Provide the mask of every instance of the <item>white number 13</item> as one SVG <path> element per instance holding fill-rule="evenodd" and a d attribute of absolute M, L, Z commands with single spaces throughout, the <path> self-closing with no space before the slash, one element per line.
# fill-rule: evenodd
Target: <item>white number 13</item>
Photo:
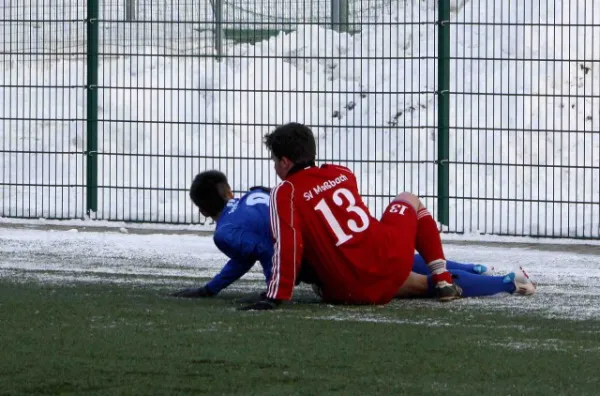
<path fill-rule="evenodd" d="M 358 215 L 360 219 L 360 224 L 356 221 L 352 219 L 347 221 L 347 226 L 349 230 L 355 233 L 359 233 L 364 231 L 369 227 L 370 219 L 367 213 L 360 207 L 356 206 L 356 200 L 352 192 L 344 188 L 340 188 L 333 193 L 333 201 L 336 205 L 341 207 L 344 203 L 342 196 L 347 200 L 348 204 L 346 211 L 350 213 L 354 213 Z M 327 222 L 335 234 L 338 240 L 335 246 L 339 246 L 352 238 L 354 236 L 345 233 L 337 219 L 335 217 L 325 199 L 321 199 L 314 208 L 323 214 Z"/>

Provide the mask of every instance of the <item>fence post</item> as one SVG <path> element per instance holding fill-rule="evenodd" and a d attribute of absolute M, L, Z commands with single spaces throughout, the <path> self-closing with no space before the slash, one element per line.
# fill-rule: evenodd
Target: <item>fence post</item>
<path fill-rule="evenodd" d="M 349 13 L 348 0 L 339 0 L 340 3 L 339 8 L 339 17 L 340 27 L 339 32 L 347 32 L 350 30 L 349 23 Z"/>
<path fill-rule="evenodd" d="M 220 61 L 223 55 L 223 9 L 222 0 L 211 0 L 214 16 L 215 22 L 215 26 L 214 30 L 216 57 L 217 61 Z"/>
<path fill-rule="evenodd" d="M 340 30 L 340 0 L 331 0 L 331 26 L 332 30 L 339 32 Z"/>
<path fill-rule="evenodd" d="M 98 159 L 97 152 L 98 144 L 97 140 L 98 136 L 98 64 L 99 30 L 99 0 L 88 0 L 87 17 L 86 21 L 87 25 L 87 82 L 86 86 L 87 92 L 87 132 L 86 167 L 86 204 L 87 214 L 97 211 L 98 191 Z"/>
<path fill-rule="evenodd" d="M 134 21 L 136 18 L 136 0 L 125 0 L 125 17 L 126 21 Z"/>
<path fill-rule="evenodd" d="M 439 0 L 439 9 L 438 26 L 439 32 L 438 61 L 438 88 L 437 92 L 438 98 L 438 157 L 437 161 L 438 169 L 438 221 L 447 226 L 449 225 L 449 129 L 450 107 L 450 6 L 450 0 Z"/>
<path fill-rule="evenodd" d="M 331 0 L 331 22 L 332 30 L 336 31 L 340 33 L 349 31 L 348 0 Z"/>

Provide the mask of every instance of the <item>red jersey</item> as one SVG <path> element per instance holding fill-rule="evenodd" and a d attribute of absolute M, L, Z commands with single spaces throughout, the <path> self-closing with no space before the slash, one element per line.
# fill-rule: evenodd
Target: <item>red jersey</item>
<path fill-rule="evenodd" d="M 268 288 L 268 297 L 283 300 L 291 299 L 296 277 L 303 257 L 312 264 L 323 286 L 323 299 L 332 302 L 358 304 L 388 303 L 411 272 L 415 241 L 407 244 L 407 249 L 397 249 L 397 245 L 402 243 L 392 227 L 379 221 L 372 216 L 359 194 L 355 176 L 348 168 L 334 165 L 324 165 L 320 167 L 309 167 L 290 175 L 271 192 L 271 208 L 270 217 L 272 234 L 275 243 L 272 264 L 273 273 Z"/>

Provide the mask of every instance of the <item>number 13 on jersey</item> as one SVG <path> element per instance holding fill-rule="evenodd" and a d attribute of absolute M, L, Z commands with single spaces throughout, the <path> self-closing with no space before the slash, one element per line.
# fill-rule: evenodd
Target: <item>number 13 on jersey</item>
<path fill-rule="evenodd" d="M 333 196 L 333 203 L 339 207 L 345 207 L 346 212 L 357 214 L 359 222 L 354 219 L 346 220 L 344 226 L 351 233 L 347 233 L 334 214 L 325 198 L 321 199 L 314 208 L 322 214 L 337 239 L 336 246 L 339 246 L 353 238 L 354 234 L 360 233 L 364 231 L 369 227 L 370 221 L 370 217 L 360 206 L 356 206 L 356 199 L 352 192 L 345 188 L 341 188 L 334 191 Z"/>

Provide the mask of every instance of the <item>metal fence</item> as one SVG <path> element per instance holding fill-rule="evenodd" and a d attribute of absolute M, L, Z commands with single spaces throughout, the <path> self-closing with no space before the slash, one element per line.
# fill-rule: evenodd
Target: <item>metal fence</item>
<path fill-rule="evenodd" d="M 309 124 L 318 135 L 318 159 L 347 165 L 356 172 L 365 201 L 376 216 L 399 190 L 418 193 L 443 223 L 445 232 L 583 238 L 600 238 L 600 6 L 593 0 L 534 1 L 452 0 L 314 0 L 199 1 L 181 0 L 65 0 L 53 2 L 7 0 L 0 12 L 0 32 L 3 48 L 0 58 L 0 217 L 73 219 L 78 218 L 185 224 L 203 222 L 187 198 L 187 189 L 196 172 L 215 167 L 228 173 L 236 193 L 256 184 L 274 185 L 277 181 L 260 138 L 276 125 L 293 120 Z"/>

